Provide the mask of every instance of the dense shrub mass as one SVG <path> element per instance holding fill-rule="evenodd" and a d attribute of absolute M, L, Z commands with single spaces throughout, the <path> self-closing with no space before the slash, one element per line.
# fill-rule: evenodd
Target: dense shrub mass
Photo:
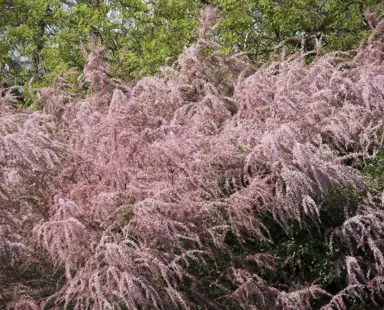
<path fill-rule="evenodd" d="M 384 207 L 383 186 L 384 110 L 384 22 L 370 15 L 372 33 L 356 51 L 321 55 L 320 41 L 315 51 L 299 53 L 261 67 L 255 73 L 245 57 L 222 55 L 215 39 L 217 10 L 210 6 L 202 12 L 197 42 L 187 48 L 173 66 L 164 68 L 161 76 L 140 79 L 135 85 L 127 85 L 109 76 L 105 51 L 96 39 L 90 40 L 91 52 L 82 76 L 73 72 L 58 78 L 55 87 L 35 91 L 41 110 L 19 110 L 12 105 L 12 90 L 2 92 L 0 99 L 0 304 L 9 309 L 329 309 L 382 309 L 384 302 Z"/>

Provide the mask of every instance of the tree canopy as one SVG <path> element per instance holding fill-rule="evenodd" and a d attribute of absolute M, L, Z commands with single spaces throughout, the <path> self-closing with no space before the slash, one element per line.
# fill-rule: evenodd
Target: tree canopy
<path fill-rule="evenodd" d="M 107 47 L 111 73 L 116 77 L 128 80 L 140 76 L 152 75 L 159 71 L 160 66 L 175 61 L 182 51 L 183 47 L 191 43 L 196 35 L 194 31 L 199 10 L 207 4 L 214 4 L 220 9 L 221 15 L 218 37 L 224 52 L 245 52 L 254 63 L 267 60 L 284 46 L 289 53 L 300 48 L 301 36 L 305 35 L 307 49 L 313 47 L 317 38 L 321 40 L 324 51 L 347 50 L 356 47 L 368 29 L 363 13 L 367 7 L 375 7 L 381 0 L 360 0 L 354 1 L 330 0 L 156 0 L 0 0 L 0 80 L 9 85 L 23 85 L 33 77 L 35 85 L 50 85 L 58 74 L 72 70 L 80 71 L 85 61 L 83 49 L 87 49 L 87 37 L 91 35 L 98 36 Z"/>

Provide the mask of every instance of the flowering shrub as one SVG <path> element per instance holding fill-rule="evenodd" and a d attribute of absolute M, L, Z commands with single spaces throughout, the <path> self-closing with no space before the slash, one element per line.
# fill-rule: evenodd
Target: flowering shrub
<path fill-rule="evenodd" d="M 384 202 L 378 189 L 372 191 L 361 170 L 364 165 L 377 161 L 384 144 L 384 21 L 377 20 L 371 35 L 356 52 L 321 55 L 318 47 L 314 62 L 306 66 L 303 52 L 266 65 L 255 72 L 244 57 L 222 55 L 214 39 L 218 11 L 211 6 L 202 12 L 197 42 L 187 48 L 173 66 L 165 68 L 161 77 L 143 78 L 131 87 L 108 76 L 104 47 L 94 44 L 83 74 L 84 81 L 70 87 L 79 91 L 69 92 L 64 77 L 55 88 L 40 90 L 38 97 L 43 110 L 31 112 L 14 109 L 3 98 L 0 104 L 0 218 L 0 258 L 7 275 L 0 278 L 0 299 L 8 308 L 17 309 L 258 309 L 347 309 L 358 303 L 371 310 L 383 305 L 384 229 Z"/>

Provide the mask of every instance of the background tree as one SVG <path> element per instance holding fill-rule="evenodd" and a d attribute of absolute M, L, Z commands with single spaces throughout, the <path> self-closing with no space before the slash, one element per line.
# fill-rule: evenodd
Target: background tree
<path fill-rule="evenodd" d="M 199 6 L 199 1 L 187 1 L 161 0 L 151 1 L 129 0 L 96 1 L 20 0 L 1 0 L 0 5 L 0 11 L 4 17 L 0 25 L 0 78 L 10 84 L 23 84 L 34 76 L 35 82 L 50 83 L 57 74 L 73 69 L 81 70 L 84 64 L 82 49 L 86 44 L 88 35 L 97 35 L 108 48 L 111 65 L 111 71 L 119 77 L 131 78 L 135 75 L 148 75 L 156 72 L 168 57 L 176 58 L 188 42 L 193 30 Z"/>
<path fill-rule="evenodd" d="M 254 60 L 266 60 L 275 49 L 284 46 L 290 51 L 298 50 L 301 43 L 300 35 L 305 34 L 308 50 L 314 48 L 316 38 L 321 38 L 324 51 L 347 50 L 356 47 L 368 29 L 368 25 L 364 20 L 364 9 L 377 7 L 381 0 L 366 0 L 354 1 L 332 0 L 327 1 L 321 0 L 252 0 L 246 1 L 224 0 L 214 0 L 221 10 L 223 18 L 220 28 L 221 40 L 228 51 L 246 52 Z"/>
<path fill-rule="evenodd" d="M 316 39 L 321 39 L 323 52 L 355 48 L 368 29 L 363 13 L 367 7 L 375 7 L 381 0 L 358 0 L 354 1 L 332 0 L 239 0 L 146 0 L 0 0 L 0 11 L 2 18 L 0 22 L 0 79 L 11 85 L 23 85 L 34 76 L 34 86 L 50 85 L 57 75 L 70 70 L 81 71 L 85 61 L 82 50 L 87 47 L 87 38 L 89 34 L 98 36 L 107 48 L 111 74 L 122 79 L 129 80 L 139 76 L 152 75 L 159 71 L 160 65 L 169 64 L 177 59 L 185 45 L 190 44 L 193 40 L 197 17 L 200 8 L 208 4 L 214 4 L 220 9 L 221 21 L 217 37 L 222 46 L 222 50 L 228 53 L 237 52 L 246 53 L 254 63 L 268 60 L 272 55 L 281 53 L 281 48 L 285 46 L 287 54 L 300 48 L 302 35 L 304 36 L 307 50 L 314 49 Z"/>

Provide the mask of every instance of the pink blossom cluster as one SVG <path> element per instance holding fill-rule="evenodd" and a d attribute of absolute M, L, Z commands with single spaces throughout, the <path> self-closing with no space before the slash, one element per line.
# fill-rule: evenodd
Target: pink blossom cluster
<path fill-rule="evenodd" d="M 308 66 L 304 61 L 307 55 L 299 53 L 254 69 L 245 56 L 224 56 L 215 40 L 217 10 L 209 6 L 202 14 L 197 42 L 187 48 L 172 67 L 162 68 L 161 76 L 141 78 L 134 86 L 109 77 L 104 48 L 94 43 L 82 76 L 75 92 L 68 91 L 68 79 L 62 78 L 54 88 L 37 91 L 42 110 L 33 112 L 10 107 L 8 97 L 0 97 L 0 267 L 5 275 L 0 277 L 0 302 L 13 309 L 226 309 L 311 309 L 314 300 L 324 297 L 323 309 L 346 309 L 349 297 L 364 302 L 367 294 L 375 305 L 384 294 L 384 202 L 377 198 L 382 193 L 371 193 L 359 168 L 362 163 L 375 157 L 384 145 L 384 21 L 378 21 L 371 34 L 355 52 L 320 55 Z M 347 185 L 363 197 L 353 215 L 346 197 L 341 224 L 327 231 L 326 243 L 332 251 L 335 238 L 345 246 L 345 255 L 335 264 L 345 287 L 337 293 L 329 292 L 319 284 L 295 281 L 288 288 L 280 285 L 269 273 L 279 273 L 277 258 L 272 254 L 277 241 L 263 218 L 269 218 L 283 235 L 288 233 L 293 222 L 304 231 L 322 227 L 324 214 L 328 212 L 331 185 L 341 192 Z M 287 256 L 285 260 L 288 265 L 295 257 Z M 233 243 L 242 250 L 234 250 Z"/>

